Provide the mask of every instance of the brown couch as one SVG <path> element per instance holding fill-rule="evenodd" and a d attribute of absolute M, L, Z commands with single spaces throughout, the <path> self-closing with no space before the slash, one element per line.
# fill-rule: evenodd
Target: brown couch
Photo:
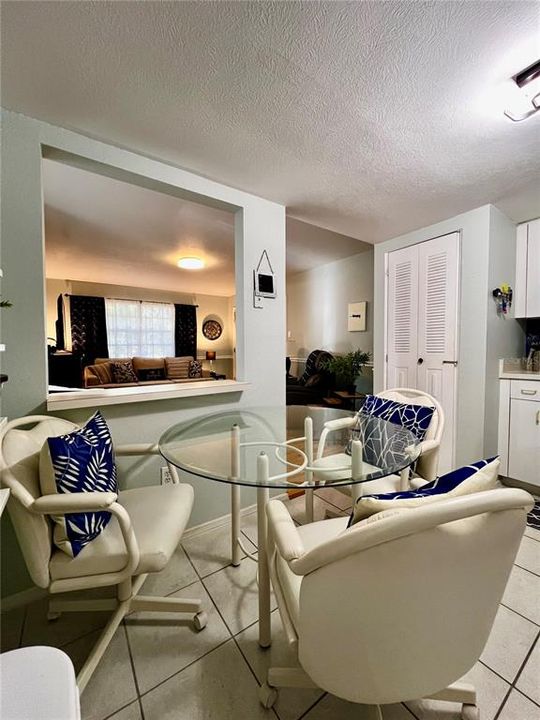
<path fill-rule="evenodd" d="M 194 361 L 193 357 L 171 358 L 149 358 L 135 357 L 133 358 L 96 358 L 95 364 L 84 367 L 83 379 L 85 388 L 99 387 L 104 388 L 134 387 L 141 385 L 155 385 L 177 383 L 192 383 L 212 379 L 209 372 L 203 370 L 201 377 L 189 377 L 190 366 Z M 112 367 L 112 362 L 131 362 L 137 381 L 120 383 L 114 382 Z"/>

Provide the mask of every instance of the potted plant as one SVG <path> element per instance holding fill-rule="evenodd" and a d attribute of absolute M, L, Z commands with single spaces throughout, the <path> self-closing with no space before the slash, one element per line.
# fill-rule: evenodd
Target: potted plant
<path fill-rule="evenodd" d="M 343 387 L 350 392 L 354 393 L 356 389 L 355 385 L 356 379 L 362 372 L 363 367 L 371 358 L 371 353 L 359 350 L 355 350 L 343 355 L 337 355 L 327 362 L 326 368 L 335 376 L 337 384 Z"/>

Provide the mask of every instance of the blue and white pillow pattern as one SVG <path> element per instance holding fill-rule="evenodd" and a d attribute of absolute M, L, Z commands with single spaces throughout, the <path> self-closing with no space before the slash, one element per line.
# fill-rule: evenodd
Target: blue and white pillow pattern
<path fill-rule="evenodd" d="M 413 508 L 444 499 L 487 490 L 498 487 L 498 472 L 500 464 L 498 457 L 492 457 L 460 468 L 441 476 L 417 489 L 398 492 L 367 495 L 358 499 L 354 505 L 348 527 L 376 513 L 389 509 Z"/>
<path fill-rule="evenodd" d="M 365 462 L 378 466 L 387 447 L 390 443 L 382 423 L 369 423 L 368 417 L 380 418 L 409 431 L 421 442 L 424 438 L 432 419 L 435 408 L 427 406 L 403 403 L 372 395 L 367 395 L 358 417 L 358 421 L 351 431 L 351 439 L 348 444 L 345 453 L 351 454 L 351 443 L 353 439 L 362 441 Z M 392 444 L 396 442 L 399 438 L 392 436 Z"/>
<path fill-rule="evenodd" d="M 98 410 L 82 428 L 65 435 L 48 438 L 43 447 L 40 459 L 40 483 L 43 494 L 91 492 L 118 492 L 117 475 L 111 435 L 108 426 Z M 97 511 L 54 516 L 55 525 L 54 538 L 56 546 L 75 558 L 82 549 L 102 532 L 110 521 L 111 514 L 106 511 Z"/>

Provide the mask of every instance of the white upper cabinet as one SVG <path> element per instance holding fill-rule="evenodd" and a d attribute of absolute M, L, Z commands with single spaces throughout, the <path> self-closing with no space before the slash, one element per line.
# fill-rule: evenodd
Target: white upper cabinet
<path fill-rule="evenodd" d="M 517 227 L 516 250 L 516 281 L 514 305 L 515 316 L 519 318 L 530 317 L 540 317 L 540 218 L 530 222 L 522 224 Z"/>

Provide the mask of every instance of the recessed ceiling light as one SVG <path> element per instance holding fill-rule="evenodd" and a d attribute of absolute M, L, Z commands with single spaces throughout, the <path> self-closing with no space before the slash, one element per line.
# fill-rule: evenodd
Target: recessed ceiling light
<path fill-rule="evenodd" d="M 177 264 L 179 268 L 183 269 L 194 270 L 198 270 L 204 268 L 205 263 L 201 258 L 197 257 L 183 257 L 178 260 Z"/>
<path fill-rule="evenodd" d="M 515 102 L 512 102 L 512 107 L 506 110 L 504 114 L 515 123 L 524 120 L 538 112 L 540 109 L 540 59 L 520 72 L 515 75 L 512 79 L 519 92 Z"/>

